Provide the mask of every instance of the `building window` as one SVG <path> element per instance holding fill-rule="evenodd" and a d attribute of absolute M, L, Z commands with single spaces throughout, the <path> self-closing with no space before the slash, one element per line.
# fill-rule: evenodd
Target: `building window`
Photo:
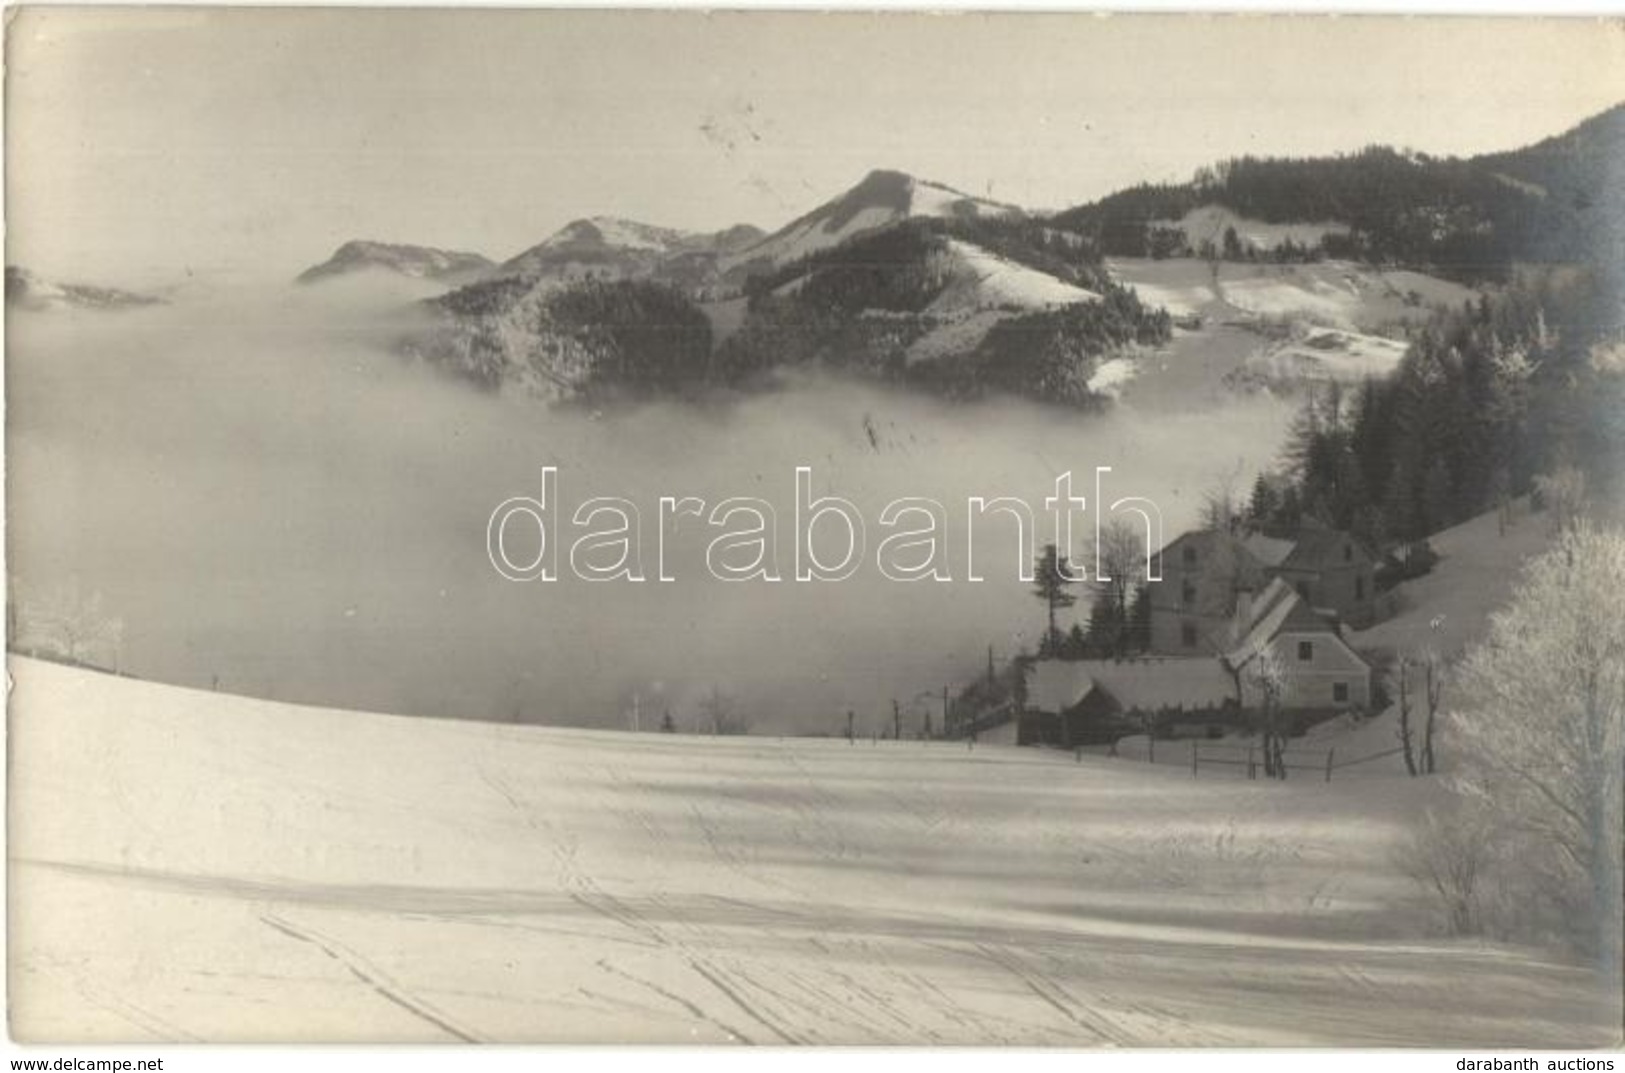
<path fill-rule="evenodd" d="M 1299 661 L 1308 662 L 1312 661 L 1314 657 L 1314 646 L 1312 641 L 1303 640 L 1298 642 L 1298 657 Z"/>
<path fill-rule="evenodd" d="M 1333 699 L 1335 703 L 1344 704 L 1348 702 L 1349 698 L 1349 687 L 1347 682 L 1336 682 L 1333 686 Z"/>
<path fill-rule="evenodd" d="M 1187 578 L 1182 581 L 1181 597 L 1183 606 L 1189 607 L 1195 603 L 1196 597 L 1196 588 L 1194 582 Z"/>
<path fill-rule="evenodd" d="M 1360 600 L 1365 599 L 1365 577 L 1362 575 L 1357 575 L 1355 579 L 1355 599 Z"/>
<path fill-rule="evenodd" d="M 1345 562 L 1351 562 L 1353 557 L 1352 546 L 1346 543 L 1343 550 L 1343 557 Z"/>
<path fill-rule="evenodd" d="M 1186 544 L 1182 550 L 1182 559 L 1184 564 L 1188 566 L 1194 566 L 1197 561 L 1197 550 L 1194 545 Z"/>
<path fill-rule="evenodd" d="M 1184 647 L 1193 648 L 1197 646 L 1197 627 L 1195 623 L 1190 621 L 1183 621 L 1181 624 L 1181 641 Z"/>

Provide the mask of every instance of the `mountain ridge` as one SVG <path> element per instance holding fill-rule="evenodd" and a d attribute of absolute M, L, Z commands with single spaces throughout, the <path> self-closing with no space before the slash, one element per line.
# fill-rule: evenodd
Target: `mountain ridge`
<path fill-rule="evenodd" d="M 165 299 L 152 295 L 104 286 L 46 280 L 21 266 L 9 265 L 5 269 L 5 297 L 8 306 L 38 312 L 62 308 L 101 310 L 128 309 L 166 304 Z"/>
<path fill-rule="evenodd" d="M 391 243 L 354 238 L 345 242 L 325 261 L 306 269 L 296 277 L 296 283 L 308 285 L 361 271 L 385 270 L 413 278 L 452 281 L 489 269 L 494 263 L 481 254 L 410 244 Z"/>

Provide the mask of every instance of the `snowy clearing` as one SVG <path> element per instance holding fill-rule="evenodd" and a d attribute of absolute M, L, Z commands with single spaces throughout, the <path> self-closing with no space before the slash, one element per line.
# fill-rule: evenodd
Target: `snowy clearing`
<path fill-rule="evenodd" d="M 1185 771 L 1008 747 L 621 734 L 398 718 L 291 706 L 162 686 L 13 658 L 12 765 L 11 920 L 13 1034 L 24 1040 L 602 1041 L 1217 1046 L 1268 1045 L 1576 1046 L 1618 1040 L 1619 1009 L 1586 972 L 1513 949 L 1428 939 L 1430 911 L 1389 863 L 1389 849 L 1425 786 L 1402 779 L 1323 784 L 1192 780 Z"/>
<path fill-rule="evenodd" d="M 1279 386 L 1291 390 L 1310 384 L 1332 382 L 1355 385 L 1366 379 L 1385 376 L 1398 367 L 1408 347 L 1405 341 L 1335 329 L 1309 329 L 1293 339 L 1257 350 L 1233 374 L 1239 383 L 1269 387 Z"/>
<path fill-rule="evenodd" d="M 1242 245 L 1268 251 L 1288 241 L 1300 246 L 1317 246 L 1329 235 L 1347 235 L 1348 225 L 1333 221 L 1273 223 L 1247 218 L 1222 205 L 1209 204 L 1195 207 L 1178 220 L 1153 220 L 1148 223 L 1150 227 L 1177 230 L 1183 233 L 1188 244 L 1194 249 L 1208 241 L 1222 251 L 1226 229 L 1233 229 Z"/>
<path fill-rule="evenodd" d="M 906 360 L 909 365 L 953 355 L 969 353 L 979 346 L 993 327 L 1009 316 L 1000 310 L 980 310 L 975 312 L 946 319 L 911 344 L 906 353 Z"/>
<path fill-rule="evenodd" d="M 1342 261 L 1290 264 L 1218 262 L 1215 266 L 1199 259 L 1169 259 L 1111 258 L 1106 263 L 1117 281 L 1134 288 L 1145 303 L 1164 307 L 1176 318 L 1198 314 L 1213 320 L 1261 317 L 1302 320 L 1358 332 L 1372 332 L 1402 322 L 1424 323 L 1435 307 L 1460 305 L 1474 297 L 1474 292 L 1459 284 L 1407 270 L 1386 270 Z"/>
<path fill-rule="evenodd" d="M 1138 372 L 1138 365 L 1136 361 L 1126 358 L 1112 358 L 1100 364 L 1087 384 L 1090 391 L 1115 397 L 1120 394 L 1124 386 L 1131 382 Z"/>
<path fill-rule="evenodd" d="M 1049 274 L 1004 258 L 971 243 L 954 239 L 947 242 L 956 263 L 953 282 L 926 310 L 932 315 L 947 316 L 991 308 L 1042 309 L 1098 300 L 1098 294 L 1065 282 Z"/>

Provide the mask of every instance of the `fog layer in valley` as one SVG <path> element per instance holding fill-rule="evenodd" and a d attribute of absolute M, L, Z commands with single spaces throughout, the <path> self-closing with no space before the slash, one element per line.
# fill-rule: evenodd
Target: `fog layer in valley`
<path fill-rule="evenodd" d="M 1274 460 L 1290 407 L 1267 399 L 1235 400 L 1216 410 L 1092 415 L 1007 403 L 957 407 L 844 382 L 809 380 L 780 392 L 701 407 L 663 405 L 599 415 L 486 396 L 395 357 L 388 346 L 415 285 L 374 279 L 300 290 L 283 286 L 181 298 L 172 306 L 114 314 L 14 316 L 7 360 L 11 576 L 25 603 L 75 584 L 125 622 L 121 667 L 145 678 L 288 700 L 424 714 L 568 724 L 627 725 L 635 693 L 648 729 L 669 709 L 680 728 L 695 725 L 701 694 L 720 687 L 761 732 L 834 732 L 855 708 L 861 729 L 889 722 L 894 697 L 915 728 L 933 696 L 979 670 L 990 643 L 1001 656 L 1037 641 L 1044 609 L 1017 577 L 1009 523 L 990 520 L 977 538 L 980 584 L 966 581 L 966 497 L 1020 496 L 1040 513 L 1059 472 L 1072 469 L 1094 515 L 1093 468 L 1110 465 L 1109 496 L 1146 495 L 1162 508 L 1169 536 L 1193 519 L 1205 482 Z M 563 529 L 559 582 L 520 584 L 500 578 L 487 557 L 486 523 L 495 505 L 512 496 L 540 494 L 542 467 L 555 465 L 565 512 L 594 496 L 624 496 L 642 508 L 645 583 L 583 582 L 568 569 L 569 543 L 582 529 Z M 659 497 L 763 497 L 778 509 L 778 583 L 715 581 L 704 568 L 704 545 L 719 532 L 688 518 L 666 535 L 669 584 L 655 582 Z M 868 520 L 868 565 L 842 583 L 793 583 L 795 467 L 812 467 L 814 494 L 849 497 Z M 936 498 L 947 507 L 946 562 L 954 583 L 887 581 L 873 566 L 882 506 L 903 496 Z M 839 528 L 817 530 L 839 556 Z"/>

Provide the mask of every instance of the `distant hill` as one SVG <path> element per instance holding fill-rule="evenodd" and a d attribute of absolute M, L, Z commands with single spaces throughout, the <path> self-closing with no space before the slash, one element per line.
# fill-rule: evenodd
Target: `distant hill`
<path fill-rule="evenodd" d="M 1625 106 L 1619 106 L 1553 138 L 1524 149 L 1460 160 L 1375 146 L 1340 156 L 1313 158 L 1235 158 L 1204 169 L 1184 184 L 1142 184 L 1055 215 L 1053 225 L 1085 234 L 1114 256 L 1196 256 L 1298 260 L 1319 256 L 1430 267 L 1459 279 L 1499 278 L 1519 262 L 1602 262 L 1621 251 L 1602 242 L 1619 236 L 1621 199 L 1625 193 Z M 1196 222 L 1228 213 L 1224 227 L 1203 230 Z"/>
<path fill-rule="evenodd" d="M 468 280 L 493 266 L 491 261 L 479 254 L 420 246 L 356 240 L 341 245 L 329 259 L 302 272 L 295 281 L 302 284 L 311 284 L 363 271 L 382 270 L 413 278 L 447 281 Z"/>
<path fill-rule="evenodd" d="M 1203 170 L 1187 184 L 1141 185 L 1047 217 L 896 171 L 879 170 L 768 235 L 746 224 L 715 233 L 690 233 L 607 215 L 580 219 L 432 304 L 443 323 L 428 336 L 407 341 L 408 350 L 489 387 L 567 399 L 615 387 L 624 393 L 773 383 L 779 370 L 798 365 L 837 368 L 957 398 L 1002 392 L 1071 405 L 1095 405 L 1136 374 L 1136 355 L 1158 348 L 1160 366 L 1191 361 L 1223 335 L 1225 386 L 1292 390 L 1298 383 L 1356 382 L 1397 368 L 1408 341 L 1438 306 L 1460 305 L 1472 292 L 1456 284 L 1505 280 L 1518 265 L 1543 262 L 1601 264 L 1617 283 L 1625 255 L 1621 241 L 1621 108 L 1526 149 L 1465 160 L 1373 147 L 1342 156 L 1298 159 L 1239 158 Z M 662 319 L 674 336 L 663 359 L 657 346 Z M 702 362 L 697 318 L 710 320 Z M 625 323 L 592 323 L 594 314 L 626 317 Z"/>
<path fill-rule="evenodd" d="M 63 283 L 46 280 L 19 266 L 7 266 L 5 270 L 5 294 L 8 307 L 33 311 L 44 311 L 69 308 L 99 310 L 117 310 L 164 304 L 164 300 L 155 296 L 108 287 L 74 283 Z"/>
<path fill-rule="evenodd" d="M 1531 195 L 1540 205 L 1535 215 L 1547 249 L 1598 267 L 1604 293 L 1603 304 L 1617 312 L 1611 327 L 1625 327 L 1625 107 L 1625 103 L 1586 121 L 1571 130 L 1521 150 L 1476 158 L 1474 163 Z"/>

